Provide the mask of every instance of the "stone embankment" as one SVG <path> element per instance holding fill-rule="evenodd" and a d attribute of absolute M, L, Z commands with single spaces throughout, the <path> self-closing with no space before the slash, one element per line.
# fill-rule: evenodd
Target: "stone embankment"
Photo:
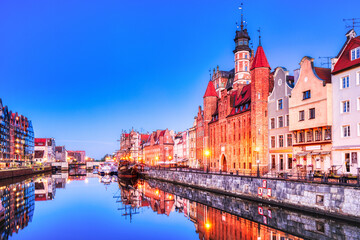
<path fill-rule="evenodd" d="M 26 176 L 30 175 L 43 173 L 52 171 L 51 170 L 51 167 L 47 166 L 48 167 L 31 168 L 26 168 L 8 169 L 0 170 L 0 180 L 5 179 L 18 177 L 22 176 Z"/>
<path fill-rule="evenodd" d="M 360 187 L 339 185 L 328 183 L 327 184 L 303 182 L 299 181 L 264 178 L 260 178 L 245 176 L 214 174 L 208 174 L 200 172 L 183 172 L 151 169 L 147 174 L 147 177 L 166 181 L 217 193 L 274 205 L 307 212 L 320 214 L 349 221 L 360 222 Z"/>
<path fill-rule="evenodd" d="M 148 182 L 150 186 L 186 199 L 212 207 L 239 217 L 247 219 L 285 232 L 305 239 L 316 239 L 320 240 L 337 239 L 360 239 L 360 236 L 357 236 L 360 230 L 360 226 L 356 226 L 352 224 L 348 224 L 342 221 L 335 221 L 327 218 L 312 214 L 305 214 L 298 211 L 291 211 L 287 209 L 272 206 L 239 198 L 197 189 L 190 187 L 149 178 Z"/>

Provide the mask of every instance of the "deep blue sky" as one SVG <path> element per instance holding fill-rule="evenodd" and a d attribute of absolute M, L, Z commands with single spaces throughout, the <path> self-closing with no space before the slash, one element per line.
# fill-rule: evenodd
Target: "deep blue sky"
<path fill-rule="evenodd" d="M 208 70 L 219 65 L 222 70 L 230 70 L 233 66 L 233 56 L 235 24 L 240 18 L 238 7 L 240 2 L 233 0 L 217 1 L 213 0 L 179 1 L 151 0 L 124 1 L 114 0 L 45 0 L 29 1 L 5 0 L 0 2 L 0 96 L 8 107 L 32 119 L 36 137 L 55 137 L 57 145 L 66 145 L 68 149 L 85 149 L 89 156 L 98 158 L 118 148 L 118 140 L 122 129 L 144 129 L 149 132 L 156 129 L 169 128 L 178 131 L 191 127 L 209 78 Z M 244 6 L 248 29 L 256 48 L 258 43 L 256 29 L 262 28 L 262 44 L 272 68 L 283 66 L 292 71 L 297 68 L 302 57 L 308 55 L 316 58 L 316 64 L 320 65 L 319 56 L 335 56 L 344 42 L 346 30 L 343 18 L 359 17 L 360 1 L 353 0 L 301 1 L 254 1 L 244 0 Z"/>

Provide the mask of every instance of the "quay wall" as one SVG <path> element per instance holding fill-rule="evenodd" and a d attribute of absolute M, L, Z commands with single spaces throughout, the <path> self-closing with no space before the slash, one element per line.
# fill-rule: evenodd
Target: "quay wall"
<path fill-rule="evenodd" d="M 317 239 L 321 240 L 336 239 L 360 239 L 357 234 L 360 230 L 360 226 L 350 224 L 340 221 L 334 221 L 324 217 L 320 217 L 313 214 L 305 214 L 289 210 L 239 198 L 197 189 L 182 185 L 175 184 L 165 181 L 161 181 L 154 179 L 149 179 L 148 182 L 150 186 L 186 199 L 229 213 L 233 215 L 253 221 L 291 234 L 306 239 Z"/>
<path fill-rule="evenodd" d="M 45 167 L 36 169 L 28 168 L 18 169 L 0 170 L 0 180 L 5 179 L 18 177 L 31 175 L 36 174 L 38 174 L 51 171 L 51 167 Z"/>
<path fill-rule="evenodd" d="M 171 171 L 166 170 L 150 169 L 146 176 L 150 178 L 163 180 L 217 193 L 239 197 L 246 199 L 293 209 L 316 213 L 352 221 L 360 222 L 360 187 L 339 185 L 328 183 L 327 184 L 303 182 L 299 181 L 251 177 L 251 176 L 224 175 L 220 174 L 210 174 L 199 172 Z"/>

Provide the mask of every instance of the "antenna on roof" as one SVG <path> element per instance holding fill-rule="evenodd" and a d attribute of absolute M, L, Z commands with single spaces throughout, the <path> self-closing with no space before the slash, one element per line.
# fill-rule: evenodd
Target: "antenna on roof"
<path fill-rule="evenodd" d="M 348 28 L 356 30 L 354 29 L 356 28 L 360 28 L 360 18 L 352 18 L 348 19 L 343 19 L 343 20 L 346 24 L 345 23 L 345 28 Z"/>
<path fill-rule="evenodd" d="M 325 57 L 319 57 L 319 58 L 321 61 L 321 66 L 326 65 L 327 68 L 330 68 L 331 60 L 332 57 L 327 56 Z"/>

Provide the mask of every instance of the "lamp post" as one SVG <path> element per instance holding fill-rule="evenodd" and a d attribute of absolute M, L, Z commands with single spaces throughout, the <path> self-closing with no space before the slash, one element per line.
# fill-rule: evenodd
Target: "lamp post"
<path fill-rule="evenodd" d="M 210 171 L 209 170 L 208 161 L 208 156 L 210 156 L 210 151 L 208 150 L 207 149 L 204 153 L 204 154 L 206 157 L 206 172 Z"/>
<path fill-rule="evenodd" d="M 259 155 L 259 149 L 260 151 L 259 147 L 257 147 L 255 148 L 256 156 L 257 170 L 257 176 L 259 179 L 260 175 L 260 171 L 259 166 L 260 162 Z"/>

